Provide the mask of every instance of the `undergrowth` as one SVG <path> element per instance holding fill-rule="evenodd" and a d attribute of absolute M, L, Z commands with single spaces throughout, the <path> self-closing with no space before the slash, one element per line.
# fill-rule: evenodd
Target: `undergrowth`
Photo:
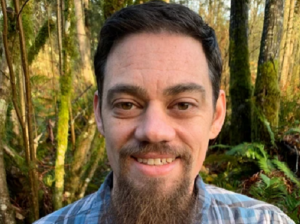
<path fill-rule="evenodd" d="M 271 156 L 263 144 L 257 143 L 243 143 L 233 147 L 222 145 L 216 145 L 210 148 L 215 152 L 208 156 L 205 162 L 205 169 L 200 173 L 205 182 L 211 184 L 230 190 L 247 195 L 256 199 L 270 203 L 278 207 L 297 223 L 300 223 L 300 180 L 296 175 L 283 160 L 280 154 Z M 286 135 L 291 134 L 300 134 L 300 130 L 294 128 L 286 132 Z"/>

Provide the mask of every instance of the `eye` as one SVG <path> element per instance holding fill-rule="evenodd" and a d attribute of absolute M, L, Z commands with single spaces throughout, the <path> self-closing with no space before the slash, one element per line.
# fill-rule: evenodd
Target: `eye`
<path fill-rule="evenodd" d="M 177 104 L 178 111 L 179 110 L 185 110 L 190 109 L 188 108 L 192 105 L 189 103 L 185 102 L 181 102 Z"/>
<path fill-rule="evenodd" d="M 134 106 L 134 104 L 130 102 L 122 102 L 118 103 L 114 106 L 120 109 L 127 110 L 131 110 Z"/>

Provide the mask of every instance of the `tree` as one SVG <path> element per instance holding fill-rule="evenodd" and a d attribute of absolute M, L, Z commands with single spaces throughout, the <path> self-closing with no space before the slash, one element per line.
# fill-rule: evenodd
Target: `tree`
<path fill-rule="evenodd" d="M 265 14 L 264 21 L 258 65 L 257 75 L 254 94 L 255 102 L 253 121 L 253 140 L 269 143 L 275 140 L 270 136 L 270 128 L 276 129 L 278 125 L 278 115 L 280 103 L 280 93 L 278 80 L 279 54 L 279 50 L 282 32 L 283 20 L 283 0 L 266 0 L 265 7 Z"/>
<path fill-rule="evenodd" d="M 71 57 L 73 53 L 73 45 L 70 33 L 71 27 L 71 10 L 73 5 L 71 0 L 67 0 L 63 3 L 65 4 L 64 16 L 60 22 L 58 19 L 58 23 L 64 22 L 64 27 L 63 31 L 58 27 L 58 33 L 61 32 L 62 34 L 62 40 L 58 40 L 59 44 L 62 43 L 62 59 L 60 65 L 62 65 L 61 69 L 60 78 L 60 105 L 58 117 L 57 138 L 57 146 L 55 168 L 55 190 L 53 200 L 55 210 L 56 210 L 62 207 L 64 186 L 65 167 L 64 169 L 65 161 L 65 154 L 67 150 L 68 144 L 69 117 L 70 100 L 72 87 L 72 70 Z M 61 14 L 62 7 L 58 7 L 57 15 Z M 58 6 L 60 4 L 58 0 Z"/>
<path fill-rule="evenodd" d="M 0 68 L 0 208 L 1 206 L 0 213 L 0 222 L 4 224 L 14 224 L 15 220 L 12 207 L 11 208 L 10 199 L 6 179 L 6 173 L 4 163 L 4 139 L 6 118 L 7 110 L 9 102 L 9 76 L 8 71 L 9 71 L 7 66 L 5 52 L 9 58 L 8 51 L 3 50 L 2 65 Z M 1 5 L 3 13 L 3 38 L 1 34 L 0 40 L 2 44 L 2 38 L 5 42 L 6 48 L 8 44 L 7 41 L 7 26 L 8 22 L 5 2 L 2 0 Z M 2 45 L 1 48 L 2 50 Z"/>
<path fill-rule="evenodd" d="M 249 142 L 251 139 L 251 97 L 252 93 L 251 86 L 251 78 L 249 62 L 248 41 L 247 31 L 248 31 L 248 0 L 231 0 L 230 32 L 229 64 L 230 66 L 230 87 L 231 109 L 231 144 L 237 144 L 243 142 Z"/>
<path fill-rule="evenodd" d="M 82 1 L 80 0 L 74 0 L 75 12 L 76 18 L 77 38 L 79 47 L 81 68 L 82 75 L 84 82 L 85 83 L 89 85 L 94 84 L 94 80 L 90 59 L 90 48 L 87 44 L 88 42 L 88 38 L 86 30 L 84 24 L 85 19 L 84 15 L 84 11 L 82 5 Z"/>
<path fill-rule="evenodd" d="M 280 78 L 279 76 L 280 82 L 280 86 L 284 89 L 286 89 L 289 77 L 289 68 L 290 68 L 289 64 L 291 61 L 292 49 L 293 41 L 294 21 L 295 1 L 293 0 L 287 0 L 285 1 L 284 20 L 284 34 L 282 40 L 282 44 L 280 55 Z"/>

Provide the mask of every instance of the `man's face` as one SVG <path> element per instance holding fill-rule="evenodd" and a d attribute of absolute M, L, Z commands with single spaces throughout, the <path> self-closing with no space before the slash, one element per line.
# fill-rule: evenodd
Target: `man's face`
<path fill-rule="evenodd" d="M 206 155 L 209 139 L 215 138 L 219 132 L 223 123 L 225 114 L 225 100 L 224 91 L 220 92 L 215 109 L 213 103 L 212 86 L 210 82 L 208 66 L 201 44 L 197 40 L 187 36 L 163 32 L 158 34 L 141 33 L 128 36 L 115 45 L 109 55 L 106 66 L 103 88 L 103 98 L 101 112 L 98 106 L 98 95 L 95 94 L 94 104 L 97 123 L 99 131 L 105 136 L 107 152 L 110 164 L 114 173 L 114 183 L 116 183 L 122 174 L 134 187 L 142 189 L 147 185 L 147 181 L 155 180 L 161 192 L 171 193 L 184 177 L 189 180 L 188 192 L 192 192 L 194 181 L 200 170 Z M 149 145 L 146 150 L 139 150 Z M 154 146 L 159 146 L 157 150 Z"/>

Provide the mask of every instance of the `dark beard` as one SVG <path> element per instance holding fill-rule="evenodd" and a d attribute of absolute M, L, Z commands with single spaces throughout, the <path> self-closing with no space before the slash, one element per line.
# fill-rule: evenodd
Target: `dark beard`
<path fill-rule="evenodd" d="M 123 148 L 120 152 L 120 175 L 116 184 L 116 192 L 113 193 L 108 215 L 112 221 L 112 223 L 121 224 L 156 224 L 160 223 L 177 224 L 189 224 L 193 223 L 196 206 L 196 191 L 191 195 L 189 190 L 190 190 L 191 181 L 190 174 L 192 159 L 190 152 L 186 149 L 176 149 L 169 147 L 167 144 L 162 143 L 158 144 L 152 144 L 142 145 L 138 147 Z M 140 153 L 146 153 L 148 152 L 154 152 L 164 154 L 170 154 L 180 158 L 184 164 L 182 177 L 175 183 L 169 192 L 164 192 L 160 189 L 164 186 L 164 179 L 161 178 L 145 177 L 138 182 L 143 184 L 137 186 L 128 176 L 128 157 Z"/>

